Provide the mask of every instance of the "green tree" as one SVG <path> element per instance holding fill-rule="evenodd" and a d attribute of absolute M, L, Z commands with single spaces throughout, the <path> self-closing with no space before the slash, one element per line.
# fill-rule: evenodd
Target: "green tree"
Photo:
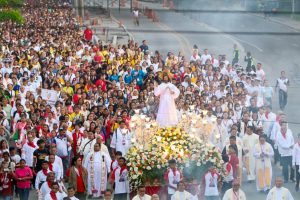
<path fill-rule="evenodd" d="M 23 0 L 0 0 L 0 21 L 6 21 L 11 20 L 18 23 L 22 23 L 24 22 L 24 18 L 22 16 L 20 9 L 23 4 Z"/>

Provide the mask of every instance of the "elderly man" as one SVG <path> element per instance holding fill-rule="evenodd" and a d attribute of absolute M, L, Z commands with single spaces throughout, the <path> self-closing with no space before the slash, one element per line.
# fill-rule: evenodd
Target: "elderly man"
<path fill-rule="evenodd" d="M 282 187 L 283 183 L 283 181 L 281 177 L 276 177 L 275 183 L 275 187 L 272 188 L 269 192 L 267 196 L 266 200 L 276 200 L 280 199 L 289 200 L 294 200 L 290 192 L 287 188 Z"/>
<path fill-rule="evenodd" d="M 224 195 L 222 200 L 246 200 L 246 196 L 244 192 L 240 189 L 240 182 L 239 180 L 235 180 L 232 185 L 232 188 L 226 191 Z"/>

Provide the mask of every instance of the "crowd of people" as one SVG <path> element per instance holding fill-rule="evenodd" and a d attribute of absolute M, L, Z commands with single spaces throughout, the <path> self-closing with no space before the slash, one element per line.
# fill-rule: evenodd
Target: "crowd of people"
<path fill-rule="evenodd" d="M 0 23 L 0 93 L 1 99 L 0 116 L 0 196 L 7 200 L 18 197 L 22 200 L 28 200 L 30 190 L 35 190 L 39 200 L 85 199 L 87 197 L 110 199 L 127 199 L 129 192 L 126 162 L 126 154 L 131 145 L 130 121 L 137 108 L 148 117 L 156 118 L 160 98 L 153 92 L 159 83 L 170 80 L 180 91 L 176 99 L 177 115 L 179 119 L 192 108 L 194 112 L 201 113 L 207 110 L 206 121 L 215 124 L 209 139 L 222 153 L 226 173 L 222 180 L 212 165 L 203 178 L 204 184 L 194 191 L 187 191 L 180 171 L 176 166 L 176 160 L 169 160 L 170 168 L 166 173 L 166 183 L 168 199 L 200 199 L 202 190 L 206 199 L 219 199 L 223 196 L 223 200 L 246 199 L 244 192 L 239 188 L 243 180 L 256 183 L 257 191 L 266 192 L 268 200 L 279 199 L 293 199 L 289 191 L 282 186 L 282 182 L 296 181 L 295 190 L 299 191 L 300 134 L 296 143 L 286 120 L 284 110 L 287 103 L 287 89 L 290 83 L 283 70 L 274 88 L 268 84 L 261 62 L 255 64 L 250 52 L 242 61 L 237 45 L 233 49 L 234 55 L 231 63 L 224 54 L 215 58 L 207 49 L 201 50 L 195 44 L 189 58 L 169 52 L 165 58 L 157 51 L 152 55 L 145 40 L 141 45 L 131 40 L 126 44 L 115 46 L 110 44 L 104 45 L 101 41 L 93 42 L 93 31 L 88 28 L 84 31 L 80 30 L 72 8 L 63 0 L 32 1 L 21 9 L 26 22 L 21 25 L 9 21 Z M 280 163 L 284 180 L 276 177 L 276 185 L 272 190 L 272 157 L 276 163 Z M 159 199 L 159 194 L 147 195 L 145 185 L 140 185 L 134 199 Z M 272 112 L 272 101 L 275 91 L 279 89 L 279 99 L 281 111 L 277 113 Z M 243 169 L 247 170 L 243 178 Z"/>

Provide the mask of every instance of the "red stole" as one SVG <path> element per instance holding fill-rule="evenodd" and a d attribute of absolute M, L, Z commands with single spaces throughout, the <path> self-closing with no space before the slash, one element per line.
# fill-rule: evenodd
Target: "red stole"
<path fill-rule="evenodd" d="M 121 167 L 120 172 L 120 176 L 121 176 L 123 171 L 126 170 L 127 170 L 127 166 L 125 165 Z"/>
<path fill-rule="evenodd" d="M 42 169 L 43 174 L 46 176 L 48 175 L 48 170 L 46 169 Z"/>
<path fill-rule="evenodd" d="M 172 171 L 174 177 L 176 177 L 176 172 L 177 170 L 180 174 L 180 180 L 182 178 L 182 174 L 176 169 L 178 168 L 173 168 L 175 169 L 168 169 L 165 174 L 164 177 L 166 182 L 168 183 L 169 181 L 169 172 Z"/>
<path fill-rule="evenodd" d="M 265 112 L 265 116 L 267 120 L 268 118 L 269 113 L 267 112 Z"/>
<path fill-rule="evenodd" d="M 77 155 L 76 148 L 77 150 L 77 143 L 79 138 L 82 137 L 82 133 L 78 132 L 78 136 L 77 138 L 77 134 L 75 131 L 72 135 L 73 143 L 73 151 L 74 155 Z"/>
<path fill-rule="evenodd" d="M 52 186 L 52 182 L 48 181 L 47 180 L 48 187 L 51 188 Z"/>
<path fill-rule="evenodd" d="M 53 164 L 49 162 L 48 165 L 50 170 L 53 171 Z"/>
<path fill-rule="evenodd" d="M 53 200 L 57 200 L 57 197 L 55 192 L 51 191 L 50 194 L 50 195 L 52 199 Z"/>
<path fill-rule="evenodd" d="M 35 148 L 36 147 L 34 143 L 33 142 L 29 142 L 27 143 L 28 145 L 29 146 L 33 148 Z"/>

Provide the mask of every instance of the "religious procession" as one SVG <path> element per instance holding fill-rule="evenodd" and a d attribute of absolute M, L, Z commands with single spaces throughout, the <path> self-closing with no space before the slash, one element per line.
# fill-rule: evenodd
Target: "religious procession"
<path fill-rule="evenodd" d="M 131 40 L 126 44 L 115 46 L 92 41 L 93 32 L 88 26 L 84 31 L 80 30 L 68 1 L 58 0 L 41 0 L 42 7 L 34 7 L 27 3 L 21 8 L 27 21 L 21 26 L 11 22 L 1 22 L 0 55 L 0 93 L 1 98 L 0 117 L 0 197 L 5 200 L 19 199 L 58 200 L 112 199 L 117 200 L 241 200 L 252 199 L 241 188 L 243 184 L 255 184 L 258 192 L 265 193 L 265 200 L 297 200 L 283 184 L 293 181 L 296 191 L 299 191 L 300 170 L 300 135 L 295 139 L 283 111 L 287 105 L 287 96 L 289 80 L 285 71 L 278 72 L 279 76 L 273 88 L 268 81 L 261 62 L 255 63 L 250 52 L 242 59 L 237 45 L 232 46 L 233 56 L 214 57 L 208 49 L 202 49 L 194 45 L 191 49 L 189 58 L 177 54 L 171 51 L 165 56 L 156 50 L 154 54 L 145 39 L 141 44 Z M 280 111 L 273 111 L 274 92 L 279 92 Z M 273 177 L 272 170 L 279 165 L 282 169 L 282 175 Z"/>

